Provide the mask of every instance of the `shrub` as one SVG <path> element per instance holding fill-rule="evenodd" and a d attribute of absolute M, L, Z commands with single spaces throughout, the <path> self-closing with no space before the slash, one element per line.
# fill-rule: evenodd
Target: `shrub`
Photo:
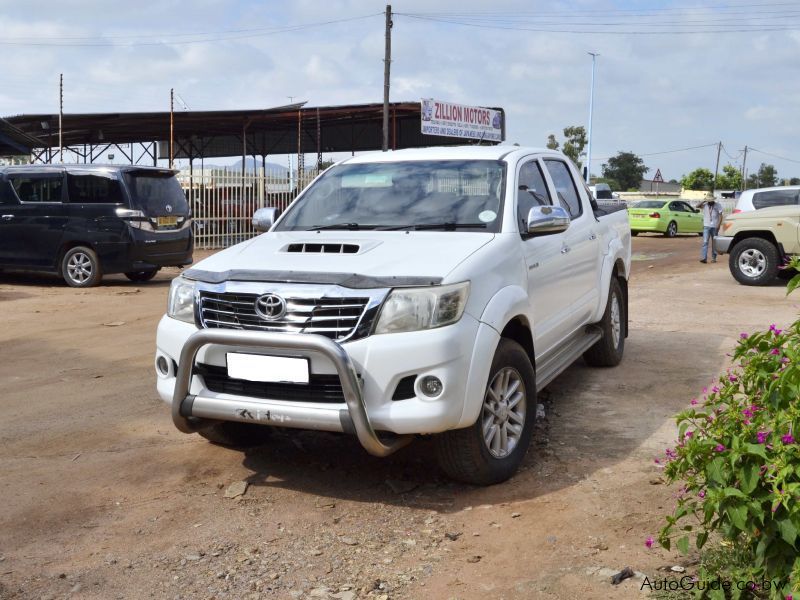
<path fill-rule="evenodd" d="M 669 482 L 682 484 L 674 513 L 666 518 L 667 523 L 659 534 L 659 543 L 668 550 L 673 543 L 686 554 L 692 539 L 698 549 L 703 547 L 712 533 L 716 533 L 751 557 L 750 562 L 734 567 L 730 575 L 742 581 L 772 581 L 771 590 L 754 590 L 755 594 L 780 598 L 800 591 L 800 409 L 800 324 L 800 319 L 784 332 L 773 325 L 766 331 L 742 334 L 732 356 L 733 366 L 709 389 L 704 389 L 702 400 L 692 400 L 691 407 L 677 415 L 678 441 L 676 448 L 666 450 L 665 474 Z M 800 275 L 789 282 L 788 293 L 800 285 Z M 787 266 L 798 269 L 798 261 L 794 260 Z"/>

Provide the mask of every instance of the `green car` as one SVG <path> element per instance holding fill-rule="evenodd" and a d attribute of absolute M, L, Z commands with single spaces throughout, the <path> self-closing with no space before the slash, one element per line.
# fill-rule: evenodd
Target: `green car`
<path fill-rule="evenodd" d="M 643 200 L 631 204 L 628 208 L 629 222 L 632 234 L 636 235 L 641 232 L 658 232 L 667 237 L 674 237 L 680 233 L 693 233 L 702 235 L 703 229 L 703 218 L 700 210 L 691 207 L 687 202 L 678 200 Z"/>

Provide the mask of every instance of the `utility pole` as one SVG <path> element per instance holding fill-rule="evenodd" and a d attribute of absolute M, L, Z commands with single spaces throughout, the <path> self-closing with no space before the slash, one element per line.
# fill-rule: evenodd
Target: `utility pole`
<path fill-rule="evenodd" d="M 591 159 L 592 137 L 593 102 L 593 95 L 596 58 L 600 53 L 588 52 L 592 57 L 592 65 L 590 91 L 589 115 L 588 126 L 588 140 L 587 157 L 586 174 L 585 178 L 587 185 L 590 181 L 591 173 Z"/>
<path fill-rule="evenodd" d="M 714 178 L 712 182 L 712 198 L 716 191 L 716 184 L 718 173 L 719 164 L 722 142 L 720 141 L 717 146 L 716 165 L 715 167 Z"/>
<path fill-rule="evenodd" d="M 744 151 L 742 167 L 741 173 L 742 185 L 742 191 L 747 190 L 746 173 L 746 164 L 748 148 L 749 147 L 745 146 Z"/>
<path fill-rule="evenodd" d="M 170 126 L 169 149 L 169 168 L 172 169 L 174 160 L 174 92 L 174 88 L 170 88 Z"/>
<path fill-rule="evenodd" d="M 389 103 L 390 81 L 391 45 L 392 13 L 391 5 L 386 5 L 385 18 L 385 47 L 384 70 L 384 88 L 383 111 L 383 141 L 382 148 L 384 152 L 388 150 L 389 128 Z"/>
<path fill-rule="evenodd" d="M 64 73 L 60 74 L 59 93 L 60 98 L 59 109 L 59 149 L 60 163 L 64 163 L 63 156 L 63 89 L 63 74 Z"/>

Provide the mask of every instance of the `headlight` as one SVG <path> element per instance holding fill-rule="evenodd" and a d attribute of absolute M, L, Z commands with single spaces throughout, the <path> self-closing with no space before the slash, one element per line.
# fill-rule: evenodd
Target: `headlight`
<path fill-rule="evenodd" d="M 391 292 L 384 304 L 375 330 L 375 334 L 415 331 L 440 327 L 457 322 L 463 314 L 469 291 L 469 281 L 445 286 L 397 289 Z"/>
<path fill-rule="evenodd" d="M 178 277 L 172 280 L 169 295 L 167 311 L 168 316 L 185 322 L 194 323 L 194 283 L 182 277 Z"/>

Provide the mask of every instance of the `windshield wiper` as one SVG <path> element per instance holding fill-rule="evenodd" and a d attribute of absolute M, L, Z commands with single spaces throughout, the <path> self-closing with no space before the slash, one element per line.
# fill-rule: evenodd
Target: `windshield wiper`
<path fill-rule="evenodd" d="M 487 228 L 487 223 L 465 223 L 443 222 L 441 223 L 431 223 L 411 224 L 392 226 L 382 227 L 377 229 L 389 231 L 394 230 L 411 229 L 419 231 L 420 230 L 434 230 L 438 229 L 449 230 L 454 230 L 458 228 L 469 228 L 474 229 Z"/>
<path fill-rule="evenodd" d="M 365 226 L 363 227 L 357 223 L 347 222 L 345 223 L 339 223 L 324 225 L 315 225 L 307 229 L 306 231 L 310 231 L 332 229 L 357 230 L 364 228 L 370 228 L 374 226 Z"/>

